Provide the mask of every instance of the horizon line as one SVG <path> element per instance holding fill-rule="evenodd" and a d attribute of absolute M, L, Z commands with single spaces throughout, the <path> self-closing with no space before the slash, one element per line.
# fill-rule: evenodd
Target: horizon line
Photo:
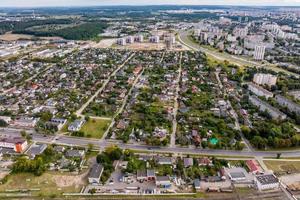
<path fill-rule="evenodd" d="M 101 7 L 138 7 L 157 6 L 207 6 L 226 7 L 276 7 L 285 7 L 296 8 L 300 8 L 300 4 L 298 5 L 262 5 L 240 4 L 214 4 L 216 5 L 212 4 L 144 4 L 146 5 L 138 4 L 121 4 L 119 5 L 112 4 L 108 5 L 71 5 L 49 6 L 41 6 L 43 5 L 37 6 L 0 6 L 1 9 L 14 9 L 33 8 L 82 8 Z"/>

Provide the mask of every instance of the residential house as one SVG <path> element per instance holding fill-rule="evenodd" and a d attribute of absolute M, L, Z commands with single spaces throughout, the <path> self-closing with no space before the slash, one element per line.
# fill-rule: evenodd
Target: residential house
<path fill-rule="evenodd" d="M 91 184 L 98 184 L 100 183 L 100 179 L 104 169 L 102 165 L 97 163 L 95 163 L 92 167 L 89 173 L 88 178 L 88 182 Z"/>
<path fill-rule="evenodd" d="M 83 159 L 85 155 L 85 151 L 84 150 L 80 150 L 70 149 L 72 150 L 67 150 L 66 155 L 65 153 L 66 157 L 71 158 L 79 158 Z"/>
<path fill-rule="evenodd" d="M 260 166 L 256 160 L 248 160 L 247 159 L 246 164 L 248 168 L 251 173 L 258 173 L 262 172 L 262 170 Z"/>
<path fill-rule="evenodd" d="M 194 187 L 196 190 L 200 190 L 201 189 L 200 184 L 200 180 L 198 179 L 194 179 Z"/>
<path fill-rule="evenodd" d="M 158 176 L 157 175 L 156 180 L 155 182 L 157 187 L 167 188 L 171 187 L 171 182 L 168 176 Z"/>
<path fill-rule="evenodd" d="M 187 168 L 193 166 L 193 158 L 184 158 L 184 167 Z"/>
<path fill-rule="evenodd" d="M 157 159 L 157 163 L 161 165 L 172 165 L 173 164 L 172 159 L 172 157 L 158 157 Z"/>
<path fill-rule="evenodd" d="M 73 132 L 80 131 L 81 128 L 85 122 L 85 120 L 76 120 L 70 124 L 68 128 L 69 131 Z"/>
<path fill-rule="evenodd" d="M 26 153 L 31 159 L 34 159 L 37 155 L 41 155 L 47 148 L 47 145 L 45 144 L 33 144 L 28 150 Z"/>

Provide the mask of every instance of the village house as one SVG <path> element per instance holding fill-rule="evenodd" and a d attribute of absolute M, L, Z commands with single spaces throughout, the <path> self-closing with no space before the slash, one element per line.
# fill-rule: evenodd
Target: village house
<path fill-rule="evenodd" d="M 80 131 L 81 128 L 85 122 L 85 120 L 75 120 L 75 121 L 71 123 L 68 127 L 68 130 L 72 132 Z"/>
<path fill-rule="evenodd" d="M 97 163 L 93 165 L 90 171 L 88 176 L 88 180 L 90 184 L 98 184 L 100 183 L 100 179 L 104 169 L 102 165 L 101 164 L 97 164 Z"/>

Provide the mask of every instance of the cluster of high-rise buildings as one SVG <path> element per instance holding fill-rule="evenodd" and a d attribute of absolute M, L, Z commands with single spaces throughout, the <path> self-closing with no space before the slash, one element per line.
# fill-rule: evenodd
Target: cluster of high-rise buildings
<path fill-rule="evenodd" d="M 157 44 L 163 42 L 165 43 L 167 49 L 172 49 L 176 42 L 176 38 L 175 38 L 174 34 L 168 33 L 166 33 L 162 35 L 151 35 L 145 39 L 144 35 L 129 36 L 117 39 L 117 44 L 123 46 L 130 44 L 137 43 L 141 43 L 146 42 L 155 43 Z"/>
<path fill-rule="evenodd" d="M 268 56 L 279 53 L 286 52 L 286 53 L 295 52 L 294 50 L 290 49 L 295 42 L 299 41 L 299 30 L 295 28 L 297 26 L 284 25 L 280 25 L 276 23 L 271 23 L 267 20 L 259 19 L 249 22 L 248 19 L 243 21 L 241 16 L 237 21 L 221 16 L 219 20 L 204 20 L 194 25 L 194 37 L 202 44 L 213 46 L 221 51 L 225 51 L 234 55 L 244 55 L 253 57 L 254 60 L 260 61 L 264 60 Z M 278 47 L 278 40 L 283 40 L 286 45 Z"/>

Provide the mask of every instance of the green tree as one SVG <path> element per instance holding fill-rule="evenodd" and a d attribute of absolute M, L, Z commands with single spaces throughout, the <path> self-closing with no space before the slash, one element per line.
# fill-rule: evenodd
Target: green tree
<path fill-rule="evenodd" d="M 276 158 L 279 159 L 280 159 L 281 155 L 281 153 L 277 153 L 277 154 Z"/>
<path fill-rule="evenodd" d="M 93 187 L 90 191 L 90 192 L 92 195 L 96 193 L 96 189 L 94 188 Z"/>
<path fill-rule="evenodd" d="M 93 150 L 94 146 L 92 143 L 89 143 L 88 146 L 88 150 L 86 151 L 91 152 Z"/>
<path fill-rule="evenodd" d="M 22 130 L 20 133 L 23 138 L 26 138 L 27 134 L 25 130 Z"/>
<path fill-rule="evenodd" d="M 6 123 L 7 122 L 1 119 L 0 120 L 0 127 L 7 127 L 9 125 Z"/>

